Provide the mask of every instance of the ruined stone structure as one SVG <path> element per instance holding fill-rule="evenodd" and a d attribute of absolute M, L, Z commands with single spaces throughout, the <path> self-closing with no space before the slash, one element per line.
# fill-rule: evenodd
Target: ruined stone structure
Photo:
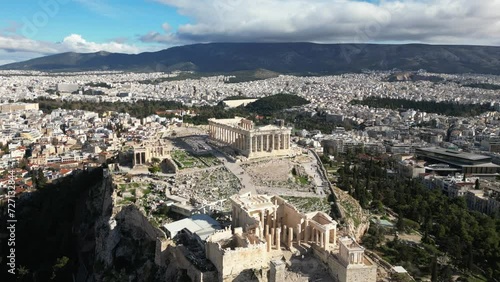
<path fill-rule="evenodd" d="M 239 195 L 235 195 L 230 198 L 232 205 L 232 224 L 234 232 L 228 229 L 216 233 L 207 239 L 206 250 L 206 256 L 215 266 L 219 274 L 219 281 L 231 281 L 237 277 L 241 277 L 246 270 L 260 270 L 263 274 L 262 279 L 269 273 L 268 281 L 282 281 L 285 267 L 280 261 L 272 261 L 273 255 L 286 249 L 295 250 L 300 247 L 312 249 L 313 253 L 327 266 L 330 274 L 336 281 L 343 282 L 365 281 L 370 282 L 376 281 L 376 265 L 364 255 L 364 249 L 352 239 L 344 238 L 337 241 L 337 222 L 323 212 L 302 213 L 279 196 L 253 195 L 249 192 Z"/>
<path fill-rule="evenodd" d="M 249 158 L 256 158 L 270 156 L 287 156 L 290 152 L 290 142 L 291 128 L 281 126 L 269 125 L 261 127 L 255 127 L 253 122 L 249 120 L 239 117 L 232 119 L 209 119 L 209 137 L 213 140 L 230 146 L 241 154 Z"/>
<path fill-rule="evenodd" d="M 357 242 L 350 238 L 341 238 L 339 241 L 339 253 L 334 256 L 327 257 L 326 262 L 331 275 L 339 281 L 346 282 L 370 282 L 376 280 L 377 272 L 377 267 L 364 253 L 364 248 L 360 246 Z"/>
<path fill-rule="evenodd" d="M 169 156 L 170 156 L 171 148 L 171 144 L 159 141 L 157 143 L 151 144 L 142 144 L 139 146 L 134 148 L 133 155 L 133 166 L 140 165 L 146 165 L 150 163 L 153 158 L 157 158 L 161 160 Z"/>
<path fill-rule="evenodd" d="M 233 226 L 242 227 L 245 232 L 255 234 L 260 238 L 265 238 L 271 248 L 281 249 L 281 242 L 289 248 L 291 248 L 293 243 L 300 245 L 301 243 L 314 244 L 327 251 L 336 246 L 335 245 L 337 222 L 323 212 L 314 212 L 306 214 L 301 213 L 292 205 L 288 203 L 279 196 L 253 195 L 248 193 L 241 195 L 236 195 L 230 198 L 232 203 Z"/>
<path fill-rule="evenodd" d="M 269 260 L 266 241 L 262 240 L 253 234 L 243 233 L 242 228 L 235 228 L 234 233 L 229 229 L 216 233 L 208 239 L 205 247 L 206 251 L 206 256 L 214 265 L 218 271 L 219 275 L 219 281 L 232 281 L 232 278 L 249 269 L 259 269 L 268 268 Z"/>

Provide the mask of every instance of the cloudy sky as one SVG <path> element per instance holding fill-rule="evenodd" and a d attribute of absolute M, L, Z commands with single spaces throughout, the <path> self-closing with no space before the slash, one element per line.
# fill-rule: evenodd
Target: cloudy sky
<path fill-rule="evenodd" d="M 0 12 L 0 65 L 46 55 L 70 51 L 81 52 L 95 52 L 103 50 L 111 52 L 134 53 L 159 50 L 178 45 L 211 42 L 297 42 L 338 43 L 414 43 L 488 45 L 500 46 L 500 0 L 260 0 L 22 0 L 2 1 Z"/>

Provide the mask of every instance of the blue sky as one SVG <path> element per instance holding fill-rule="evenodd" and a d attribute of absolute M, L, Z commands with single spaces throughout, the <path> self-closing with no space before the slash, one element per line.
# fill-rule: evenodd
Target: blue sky
<path fill-rule="evenodd" d="M 167 21 L 174 29 L 180 25 L 188 23 L 189 19 L 178 14 L 175 8 L 153 1 L 129 0 L 40 0 L 17 0 L 15 1 L 3 1 L 0 10 L 0 27 L 7 27 L 15 25 L 29 25 L 29 21 L 36 26 L 37 21 L 43 23 L 44 19 L 41 13 L 48 16 L 47 24 L 37 29 L 36 33 L 27 32 L 31 39 L 55 42 L 60 41 L 70 34 L 78 34 L 90 41 L 103 42 L 119 38 L 134 41 L 138 35 L 151 31 L 162 31 L 161 25 Z M 52 16 L 48 11 L 55 11 Z"/>
<path fill-rule="evenodd" d="M 134 53 L 159 50 L 178 45 L 212 42 L 290 42 L 305 41 L 321 43 L 420 43 L 441 44 L 500 45 L 500 0 L 331 0 L 114 0 L 13 0 L 2 2 L 0 12 L 0 64 L 23 60 L 61 52 L 95 52 L 102 50 L 111 52 Z"/>

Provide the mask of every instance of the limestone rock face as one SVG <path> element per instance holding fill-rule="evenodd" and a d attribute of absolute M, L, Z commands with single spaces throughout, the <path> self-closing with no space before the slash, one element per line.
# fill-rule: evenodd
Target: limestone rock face
<path fill-rule="evenodd" d="M 150 224 L 147 219 L 136 206 L 132 205 L 117 209 L 113 208 L 113 196 L 114 186 L 110 176 L 94 187 L 91 187 L 83 198 L 80 206 L 75 208 L 78 215 L 75 219 L 74 228 L 77 239 L 77 249 L 80 257 L 77 281 L 155 281 L 159 280 L 168 281 L 165 276 L 166 268 L 154 265 L 156 238 L 162 236 L 161 232 Z"/>

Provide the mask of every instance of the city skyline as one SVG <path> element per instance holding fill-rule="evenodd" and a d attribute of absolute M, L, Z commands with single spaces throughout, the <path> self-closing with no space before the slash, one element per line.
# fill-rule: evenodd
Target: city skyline
<path fill-rule="evenodd" d="M 476 2 L 440 0 L 436 1 L 399 0 L 372 0 L 362 1 L 346 0 L 332 1 L 316 0 L 312 1 L 294 0 L 227 1 L 161 0 L 106 0 L 102 1 L 64 0 L 41 0 L 34 1 L 12 1 L 4 3 L 0 15 L 0 64 L 4 64 L 69 51 L 85 53 L 103 51 L 133 54 L 164 49 L 175 46 L 197 43 L 220 42 L 305 42 L 328 43 L 409 43 L 483 45 L 499 46 L 500 24 L 496 13 L 500 8 L 500 0 Z"/>

